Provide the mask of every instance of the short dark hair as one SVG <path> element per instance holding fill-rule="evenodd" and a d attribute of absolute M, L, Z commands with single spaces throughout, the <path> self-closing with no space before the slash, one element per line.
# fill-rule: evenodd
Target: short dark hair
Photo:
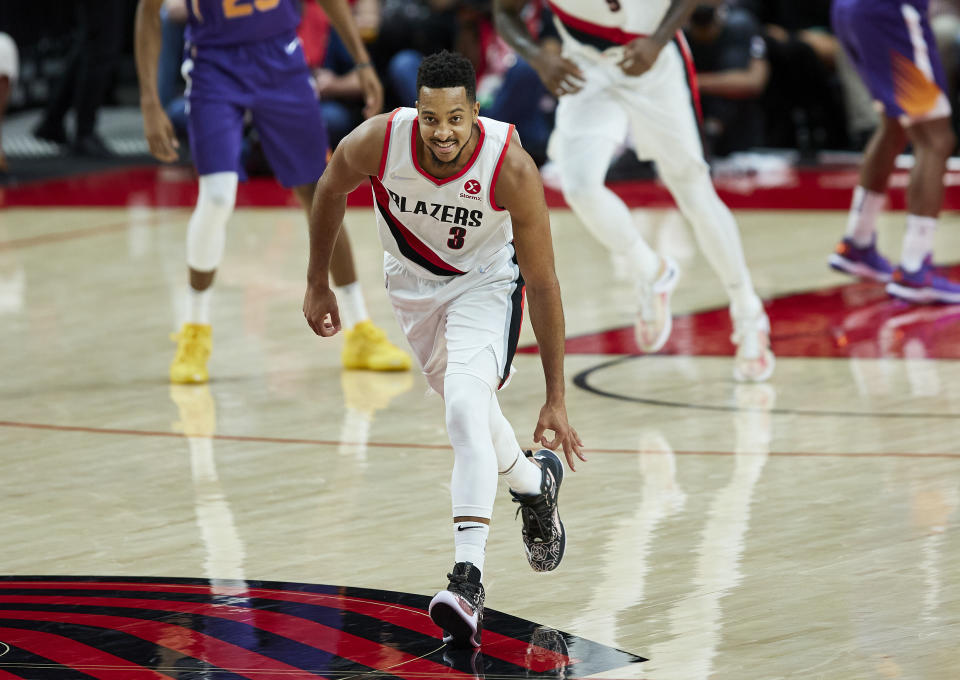
<path fill-rule="evenodd" d="M 417 81 L 417 88 L 418 94 L 422 87 L 435 88 L 447 88 L 464 87 L 469 103 L 474 103 L 476 99 L 476 75 L 472 64 L 464 55 L 444 50 L 427 57 L 422 61 L 418 70 Z"/>

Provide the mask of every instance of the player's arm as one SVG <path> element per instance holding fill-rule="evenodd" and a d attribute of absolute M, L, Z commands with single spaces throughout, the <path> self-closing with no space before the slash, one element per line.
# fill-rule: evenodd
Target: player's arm
<path fill-rule="evenodd" d="M 372 65 L 371 60 L 362 40 L 357 25 L 346 0 L 318 0 L 354 61 L 365 95 L 364 116 L 369 117 L 378 114 L 382 111 L 384 98 L 382 85 Z"/>
<path fill-rule="evenodd" d="M 583 76 L 576 64 L 562 56 L 556 43 L 547 45 L 538 43 L 530 34 L 526 25 L 521 16 L 521 12 L 528 0 L 494 0 L 494 19 L 497 31 L 506 42 L 535 69 L 547 89 L 556 96 L 560 96 L 581 90 L 583 82 Z"/>
<path fill-rule="evenodd" d="M 312 329 L 319 335 L 326 337 L 336 334 L 340 329 L 339 315 L 335 297 L 329 285 L 329 274 L 331 255 L 344 217 L 348 194 L 359 186 L 367 177 L 377 175 L 386 133 L 388 114 L 383 114 L 365 121 L 339 143 L 316 187 L 309 220 L 309 258 L 307 276 L 307 287 L 303 307 L 304 316 Z"/>
<path fill-rule="evenodd" d="M 642 75 L 654 65 L 661 50 L 673 39 L 677 32 L 686 22 L 697 5 L 704 4 L 703 0 L 673 0 L 655 32 L 651 36 L 638 38 L 624 46 L 624 55 L 618 64 L 626 75 L 637 76 Z"/>
<path fill-rule="evenodd" d="M 562 445 L 570 469 L 575 469 L 574 456 L 586 461 L 581 449 L 582 444 L 576 432 L 568 423 L 565 405 L 564 355 L 565 325 L 559 284 L 554 267 L 554 258 L 548 212 L 538 169 L 529 155 L 522 148 L 515 132 L 494 190 L 496 201 L 509 211 L 513 225 L 515 250 L 521 272 L 526 284 L 526 292 L 531 323 L 539 346 L 546 384 L 546 402 L 541 410 L 533 440 L 553 450 Z M 555 434 L 553 441 L 547 441 L 545 430 L 552 430 Z"/>
<path fill-rule="evenodd" d="M 135 55 L 145 136 L 148 142 L 150 151 L 158 160 L 169 162 L 175 161 L 178 157 L 176 150 L 179 146 L 172 124 L 166 114 L 160 101 L 157 84 L 157 73 L 162 41 L 162 27 L 160 13 L 163 0 L 139 0 L 135 18 Z"/>

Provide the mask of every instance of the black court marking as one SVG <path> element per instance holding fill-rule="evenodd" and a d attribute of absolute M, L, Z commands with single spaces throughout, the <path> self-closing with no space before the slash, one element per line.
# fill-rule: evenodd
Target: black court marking
<path fill-rule="evenodd" d="M 482 647 L 478 652 L 447 649 L 426 612 L 429 596 L 337 586 L 257 581 L 217 581 L 177 578 L 0 576 L 0 680 L 15 678 L 108 678 L 198 680 L 211 678 L 265 680 L 280 678 L 378 678 L 404 680 L 518 680 L 566 680 L 621 668 L 646 659 L 494 610 L 486 610 Z"/>
<path fill-rule="evenodd" d="M 573 381 L 576 386 L 598 396 L 616 400 L 664 407 L 719 412 L 739 412 L 762 411 L 766 413 L 781 415 L 814 416 L 819 417 L 826 416 L 852 418 L 931 419 L 942 419 L 955 420 L 960 418 L 960 414 L 952 413 L 869 412 L 781 408 L 759 409 L 746 409 L 735 406 L 712 404 L 706 404 L 650 398 L 619 393 L 603 389 L 590 384 L 590 377 L 598 371 L 629 361 L 657 355 L 629 355 L 615 358 L 585 369 L 574 376 Z"/>

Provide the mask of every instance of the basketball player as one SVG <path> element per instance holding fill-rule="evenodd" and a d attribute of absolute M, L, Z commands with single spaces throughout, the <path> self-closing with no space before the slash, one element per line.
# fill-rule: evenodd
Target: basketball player
<path fill-rule="evenodd" d="M 833 268 L 859 277 L 885 282 L 888 294 L 912 302 L 960 303 L 960 285 L 934 274 L 932 247 L 943 196 L 946 162 L 956 144 L 944 73 L 933 38 L 928 16 L 928 0 L 836 0 L 832 7 L 833 29 L 871 94 L 883 107 L 880 124 L 869 142 L 864 155 L 845 234 L 828 261 Z M 895 270 L 876 248 L 876 221 L 883 207 L 887 184 L 897 157 L 910 141 L 916 158 L 907 189 L 907 222 L 899 266 Z"/>
<path fill-rule="evenodd" d="M 579 437 L 566 418 L 563 372 L 564 322 L 559 285 L 555 274 L 548 214 L 536 164 L 522 148 L 512 125 L 479 116 L 474 69 L 467 58 L 445 51 L 424 59 L 418 71 L 416 108 L 402 108 L 366 121 L 341 141 L 317 187 L 310 222 L 311 249 L 304 313 L 311 328 L 322 337 L 333 336 L 341 327 L 337 300 L 328 283 L 328 266 L 344 212 L 347 194 L 369 177 L 373 187 L 389 300 L 430 386 L 444 398 L 448 434 L 455 453 L 451 485 L 456 560 L 447 587 L 431 600 L 430 616 L 445 632 L 445 640 L 459 646 L 479 646 L 482 626 L 484 552 L 499 474 L 504 477 L 523 515 L 523 540 L 530 566 L 537 571 L 552 571 L 564 556 L 565 534 L 557 509 L 557 494 L 563 475 L 562 461 L 550 450 L 561 446 L 572 470 L 575 456 L 584 460 Z M 495 395 L 509 379 L 521 321 L 525 286 L 546 380 L 546 395 L 533 438 L 546 449 L 524 455 Z"/>
<path fill-rule="evenodd" d="M 561 55 L 532 41 L 519 13 L 528 0 L 494 0 L 495 21 L 501 36 L 536 70 L 549 90 L 559 97 L 555 127 L 547 153 L 559 167 L 563 197 L 595 237 L 613 253 L 627 253 L 638 288 L 639 311 L 636 323 L 636 341 L 643 352 L 657 352 L 666 343 L 671 329 L 670 298 L 680 274 L 672 259 L 656 254 L 635 231 L 627 205 L 603 184 L 606 174 L 616 152 L 630 130 L 639 156 L 656 160 L 658 173 L 694 230 L 707 259 L 718 274 L 729 297 L 735 347 L 734 376 L 741 381 L 763 381 L 773 373 L 774 358 L 769 346 L 769 322 L 747 269 L 735 219 L 716 194 L 703 154 L 693 104 L 696 100 L 687 83 L 687 72 L 693 72 L 688 50 L 678 30 L 697 4 L 697 0 L 549 0 L 562 41 Z"/>
<path fill-rule="evenodd" d="M 250 111 L 267 157 L 280 183 L 292 190 L 308 213 L 315 183 L 326 165 L 327 133 L 310 84 L 310 75 L 295 31 L 301 18 L 294 0 L 190 0 L 183 71 L 188 80 L 188 127 L 192 156 L 200 176 L 198 201 L 188 227 L 186 255 L 189 271 L 188 316 L 178 336 L 178 347 L 169 371 L 172 383 L 205 383 L 208 379 L 207 361 L 213 344 L 210 317 L 211 284 L 224 252 L 227 222 L 233 210 L 241 166 L 241 146 L 245 113 Z M 388 342 L 385 333 L 370 322 L 355 271 L 349 242 L 345 231 L 335 246 L 332 275 L 344 302 L 344 319 L 348 326 L 342 354 L 343 367 L 350 369 L 407 370 L 411 363 L 408 355 Z M 135 41 L 145 133 L 153 156 L 168 163 L 177 160 L 177 139 L 157 93 L 157 68 L 162 32 L 159 12 L 164 0 L 140 0 L 137 11 Z M 382 86 L 373 70 L 345 0 L 319 0 L 352 54 L 365 93 L 367 115 L 378 113 L 382 105 Z"/>

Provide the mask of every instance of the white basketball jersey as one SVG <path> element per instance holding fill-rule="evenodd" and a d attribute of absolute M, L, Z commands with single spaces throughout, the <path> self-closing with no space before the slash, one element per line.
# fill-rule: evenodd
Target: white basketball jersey
<path fill-rule="evenodd" d="M 436 179 L 423 169 L 416 155 L 416 141 L 419 135 L 417 113 L 414 108 L 398 108 L 390 115 L 378 176 L 371 179 L 380 238 L 384 249 L 418 276 L 430 279 L 444 279 L 466 273 L 491 262 L 495 255 L 512 241 L 513 235 L 509 212 L 495 204 L 494 187 L 512 137 L 514 126 L 484 117 L 479 118 L 480 137 L 473 154 L 461 171 L 450 178 Z"/>
<path fill-rule="evenodd" d="M 666 13 L 671 0 L 548 0 L 549 6 L 567 34 L 580 41 L 601 47 L 604 41 L 610 45 L 622 45 L 639 36 L 646 36 L 655 32 Z"/>

